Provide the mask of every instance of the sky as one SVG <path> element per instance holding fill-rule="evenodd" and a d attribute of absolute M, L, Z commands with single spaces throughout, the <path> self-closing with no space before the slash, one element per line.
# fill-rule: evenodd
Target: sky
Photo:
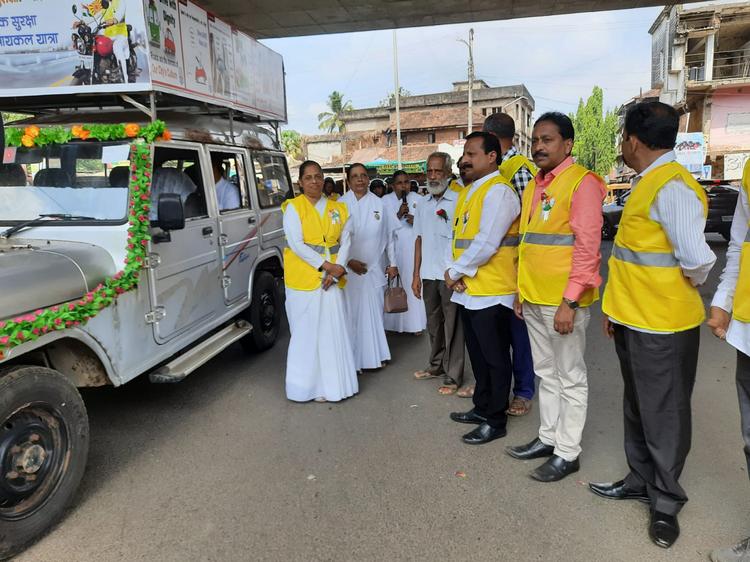
<path fill-rule="evenodd" d="M 604 107 L 615 108 L 642 91 L 650 89 L 651 38 L 647 31 L 662 9 L 658 7 L 465 24 L 404 29 L 398 30 L 399 72 L 400 85 L 414 95 L 450 91 L 454 81 L 467 80 L 468 48 L 457 39 L 467 39 L 470 27 L 475 29 L 475 75 L 492 87 L 524 83 L 536 102 L 535 116 L 547 110 L 574 112 L 581 97 L 586 98 L 596 84 L 604 89 Z M 288 123 L 284 128 L 307 134 L 319 134 L 317 114 L 326 110 L 326 100 L 331 91 L 338 90 L 357 108 L 372 107 L 394 90 L 392 34 L 391 29 L 366 32 L 267 40 L 263 42 L 284 56 L 287 82 Z"/>

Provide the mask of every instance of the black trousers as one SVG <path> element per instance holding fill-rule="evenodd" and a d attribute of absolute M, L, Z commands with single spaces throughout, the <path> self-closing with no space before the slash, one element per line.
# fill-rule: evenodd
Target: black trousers
<path fill-rule="evenodd" d="M 750 476 L 750 357 L 739 351 L 738 350 L 737 355 L 736 382 L 741 420 L 741 430 L 744 443 L 744 451 L 748 468 L 748 473 Z"/>
<path fill-rule="evenodd" d="M 512 376 L 512 366 L 510 350 L 511 340 L 511 309 L 499 304 L 482 310 L 471 310 L 461 307 L 461 315 L 464 327 L 465 340 L 476 382 L 473 398 L 474 408 L 477 413 L 487 418 L 488 424 L 497 428 L 505 428 L 507 421 L 506 411 L 508 407 Z"/>
<path fill-rule="evenodd" d="M 695 381 L 700 338 L 699 327 L 672 334 L 651 334 L 639 332 L 620 325 L 615 325 L 615 343 L 624 382 L 624 432 L 625 452 L 630 471 L 625 480 L 627 485 L 636 489 L 647 489 L 653 510 L 672 515 L 677 514 L 688 499 L 685 492 L 678 481 L 691 445 L 691 397 Z"/>

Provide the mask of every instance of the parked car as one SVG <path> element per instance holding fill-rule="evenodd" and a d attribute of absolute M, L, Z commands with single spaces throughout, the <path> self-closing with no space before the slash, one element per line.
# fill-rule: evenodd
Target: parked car
<path fill-rule="evenodd" d="M 705 230 L 706 233 L 719 233 L 728 241 L 730 237 L 730 230 L 739 192 L 737 187 L 721 180 L 701 180 L 700 183 L 706 192 L 709 207 Z M 616 202 L 603 206 L 602 211 L 603 215 L 602 238 L 606 240 L 614 239 L 622 214 L 625 203 L 630 194 L 630 189 L 616 197 Z"/>

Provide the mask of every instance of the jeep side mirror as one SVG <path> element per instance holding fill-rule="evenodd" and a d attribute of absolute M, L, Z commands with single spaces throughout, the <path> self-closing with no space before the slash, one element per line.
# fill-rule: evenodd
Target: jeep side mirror
<path fill-rule="evenodd" d="M 74 3 L 74 5 L 72 5 L 72 10 L 73 14 L 77 14 L 77 7 Z"/>
<path fill-rule="evenodd" d="M 157 225 L 163 232 L 156 235 L 153 238 L 154 243 L 167 242 L 171 241 L 170 231 L 184 229 L 185 225 L 184 209 L 180 195 L 176 193 L 161 193 L 158 198 L 157 209 Z"/>

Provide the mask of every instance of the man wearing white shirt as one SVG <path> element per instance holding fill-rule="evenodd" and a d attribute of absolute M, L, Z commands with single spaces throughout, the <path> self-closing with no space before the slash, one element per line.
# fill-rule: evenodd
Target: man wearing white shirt
<path fill-rule="evenodd" d="M 750 301 L 748 289 L 750 278 L 748 231 L 750 222 L 750 159 L 745 165 L 742 184 L 731 228 L 731 237 L 726 256 L 726 265 L 712 303 L 708 325 L 717 337 L 724 339 L 737 350 L 736 382 L 741 420 L 741 432 L 745 444 L 744 451 L 750 475 L 750 313 Z M 713 551 L 710 556 L 713 562 L 750 562 L 750 537 L 733 546 Z"/>
<path fill-rule="evenodd" d="M 444 275 L 445 282 L 454 292 L 452 300 L 460 306 L 466 343 L 476 381 L 473 410 L 451 414 L 451 419 L 460 423 L 479 424 L 476 429 L 463 436 L 463 441 L 468 444 L 483 444 L 505 436 L 512 371 L 510 348 L 511 338 L 511 315 L 517 287 L 518 233 L 520 201 L 512 186 L 499 174 L 498 167 L 501 151 L 497 137 L 487 132 L 474 132 L 467 137 L 463 155 L 463 167 L 471 184 L 459 193 L 454 220 L 452 259 Z"/>
<path fill-rule="evenodd" d="M 240 208 L 241 204 L 239 191 L 238 187 L 227 179 L 224 174 L 223 165 L 221 158 L 217 156 L 212 156 L 212 164 L 214 179 L 216 183 L 216 193 L 219 211 L 231 210 Z"/>
<path fill-rule="evenodd" d="M 614 243 L 602 308 L 605 318 L 605 331 L 614 338 L 624 383 L 624 409 L 625 452 L 630 471 L 624 479 L 613 483 L 589 483 L 591 492 L 608 499 L 635 499 L 648 502 L 651 508 L 649 535 L 657 546 L 668 549 L 680 535 L 677 515 L 688 499 L 678 480 L 691 445 L 691 396 L 695 382 L 701 326 L 705 317 L 704 305 L 697 287 L 704 283 L 716 260 L 703 235 L 708 207 L 705 192 L 686 169 L 676 162 L 674 151 L 680 118 L 674 108 L 659 102 L 642 102 L 629 109 L 624 122 L 622 148 L 623 160 L 637 172 Z"/>
<path fill-rule="evenodd" d="M 417 207 L 414 222 L 415 243 L 412 288 L 413 295 L 418 299 L 423 299 L 427 314 L 427 327 L 430 339 L 431 349 L 428 368 L 415 372 L 415 378 L 422 380 L 444 376 L 443 383 L 437 391 L 445 395 L 454 393 L 462 386 L 464 375 L 465 349 L 463 327 L 459 317 L 459 306 L 451 300 L 453 292 L 445 283 L 444 273 L 451 260 L 452 228 L 458 194 L 448 188 L 452 164 L 451 158 L 447 153 L 436 152 L 427 157 L 427 194 Z"/>

